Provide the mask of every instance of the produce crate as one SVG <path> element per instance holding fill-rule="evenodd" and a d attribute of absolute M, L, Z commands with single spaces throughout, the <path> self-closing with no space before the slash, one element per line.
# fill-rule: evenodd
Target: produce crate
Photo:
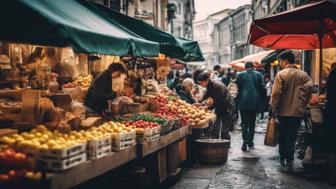
<path fill-rule="evenodd" d="M 96 151 L 102 148 L 103 147 L 112 145 L 111 144 L 112 139 L 111 136 L 106 136 L 98 139 L 93 139 L 88 141 L 88 150 L 91 151 Z"/>
<path fill-rule="evenodd" d="M 173 126 L 172 130 L 176 130 L 181 128 L 182 126 L 182 119 L 180 118 L 176 118 L 178 119 L 173 120 Z"/>
<path fill-rule="evenodd" d="M 161 125 L 160 135 L 163 136 L 168 134 L 172 131 L 174 124 L 174 120 L 168 120 L 165 124 Z"/>
<path fill-rule="evenodd" d="M 124 141 L 112 141 L 112 151 L 119 151 L 130 147 L 136 144 L 136 140 L 134 139 L 130 140 Z"/>
<path fill-rule="evenodd" d="M 138 142 L 151 141 L 155 140 L 160 137 L 161 131 L 161 127 L 157 127 L 153 128 L 146 128 L 143 133 L 137 133 L 137 136 L 136 141 Z"/>
<path fill-rule="evenodd" d="M 129 141 L 135 139 L 136 139 L 136 132 L 134 131 L 132 132 L 122 133 L 112 134 L 112 143 L 115 142 L 120 142 Z"/>
<path fill-rule="evenodd" d="M 97 159 L 105 156 L 111 153 L 112 152 L 111 145 L 111 144 L 107 146 L 103 146 L 98 149 L 94 151 L 91 151 L 91 149 L 88 153 L 88 158 L 91 159 Z"/>
<path fill-rule="evenodd" d="M 111 153 L 111 148 L 112 140 L 110 136 L 108 136 L 98 139 L 89 140 L 88 143 L 87 149 L 88 158 L 91 159 L 96 159 L 104 156 L 110 153 Z"/>
<path fill-rule="evenodd" d="M 63 149 L 51 149 L 44 151 L 39 151 L 38 154 L 38 158 L 58 159 L 62 159 L 77 155 L 85 152 L 86 148 L 86 143 L 81 143 L 83 144 L 78 144 L 71 147 L 70 147 Z"/>
<path fill-rule="evenodd" d="M 56 171 L 63 171 L 76 166 L 86 161 L 87 160 L 87 156 L 86 153 L 82 153 L 77 155 L 63 159 L 56 159 L 58 160 L 53 159 L 49 159 L 41 158 L 37 160 L 37 165 L 43 169 L 47 170 Z"/>
<path fill-rule="evenodd" d="M 155 127 L 150 129 L 152 130 L 151 134 L 153 136 L 159 134 L 160 134 L 161 128 L 162 127 Z"/>
<path fill-rule="evenodd" d="M 154 141 L 160 138 L 160 134 L 159 133 L 150 137 L 150 141 Z"/>

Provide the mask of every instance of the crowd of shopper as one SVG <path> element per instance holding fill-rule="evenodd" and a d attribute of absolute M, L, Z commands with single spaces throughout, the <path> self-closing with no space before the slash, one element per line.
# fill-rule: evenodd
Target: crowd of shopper
<path fill-rule="evenodd" d="M 234 126 L 234 120 L 240 117 L 240 125 L 242 132 L 242 144 L 241 151 L 254 150 L 254 134 L 258 115 L 260 115 L 259 119 L 269 120 L 273 118 L 279 121 L 279 152 L 281 165 L 288 166 L 292 166 L 294 159 L 294 147 L 300 125 L 311 97 L 313 87 L 312 80 L 307 73 L 297 68 L 295 62 L 295 57 L 291 51 L 284 51 L 278 56 L 279 64 L 281 70 L 275 74 L 274 80 L 263 70 L 257 70 L 254 66 L 254 62 L 246 62 L 244 71 L 238 73 L 234 70 L 217 65 L 210 71 L 200 69 L 195 71 L 192 75 L 176 73 L 170 72 L 167 78 L 167 83 L 168 87 L 176 92 L 181 99 L 191 104 L 195 104 L 199 106 L 204 106 L 215 111 L 217 118 L 210 133 L 212 137 L 231 140 L 229 132 Z M 335 110 L 336 104 L 335 98 L 336 94 L 334 84 L 336 81 L 336 63 L 332 65 L 331 72 L 326 87 L 327 99 L 328 101 L 326 106 L 327 110 L 326 123 L 329 133 L 335 133 L 335 128 L 333 124 L 335 121 Z M 329 137 L 333 143 L 334 137 Z M 336 153 L 335 147 L 332 151 Z"/>

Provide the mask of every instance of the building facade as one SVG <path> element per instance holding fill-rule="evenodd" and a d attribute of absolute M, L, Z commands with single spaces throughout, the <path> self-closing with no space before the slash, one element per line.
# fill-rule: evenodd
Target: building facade
<path fill-rule="evenodd" d="M 212 40 L 215 47 L 216 51 L 215 55 L 217 60 L 216 64 L 220 64 L 225 65 L 231 62 L 231 48 L 230 44 L 231 44 L 232 18 L 229 16 L 227 16 L 216 24 L 215 24 L 212 35 Z"/>
<path fill-rule="evenodd" d="M 253 19 L 252 16 L 252 12 L 251 5 L 245 5 L 240 7 L 229 13 L 229 15 L 232 19 L 232 30 L 230 38 L 231 44 L 230 42 L 231 50 L 231 56 L 232 60 L 234 60 L 239 59 L 252 53 L 252 49 L 250 45 L 248 43 L 248 38 L 250 30 L 250 27 Z"/>
<path fill-rule="evenodd" d="M 168 30 L 167 11 L 168 0 L 121 0 L 121 12 L 127 15 L 135 18 L 140 19 L 152 25 L 162 29 L 162 30 L 166 31 Z"/>
<path fill-rule="evenodd" d="M 92 1 L 106 6 L 107 7 L 108 7 L 116 11 L 120 12 L 120 11 L 122 7 L 122 0 L 90 0 Z"/>
<path fill-rule="evenodd" d="M 230 9 L 226 9 L 221 11 L 220 11 L 210 15 L 205 19 L 203 20 L 195 21 L 193 25 L 194 27 L 194 40 L 198 41 L 199 44 L 203 54 L 207 66 L 210 70 L 214 65 L 218 64 L 218 52 L 215 45 L 214 44 L 213 38 L 213 33 L 214 27 L 219 21 L 228 16 L 228 13 L 232 10 Z"/>
<path fill-rule="evenodd" d="M 193 39 L 193 21 L 196 15 L 195 6 L 194 0 L 169 0 L 169 4 L 174 6 L 175 8 L 175 16 L 168 23 L 169 27 L 168 31 L 176 36 L 183 37 L 189 39 Z"/>

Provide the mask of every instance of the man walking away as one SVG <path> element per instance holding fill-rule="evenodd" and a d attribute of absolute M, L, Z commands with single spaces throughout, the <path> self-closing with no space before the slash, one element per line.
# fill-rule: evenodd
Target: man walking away
<path fill-rule="evenodd" d="M 271 107 L 273 116 L 279 116 L 279 129 L 280 133 L 279 138 L 279 142 L 280 164 L 285 165 L 292 166 L 294 159 L 294 147 L 297 135 L 298 129 L 301 124 L 301 118 L 305 115 L 306 107 L 310 99 L 312 90 L 312 81 L 308 74 L 296 68 L 295 64 L 295 57 L 291 51 L 285 51 L 278 56 L 279 61 L 280 65 L 283 70 L 276 75 L 273 87 L 272 93 L 272 97 Z"/>
<path fill-rule="evenodd" d="M 265 85 L 263 77 L 260 73 L 254 70 L 254 66 L 252 62 L 246 62 L 245 67 L 246 71 L 240 73 L 237 77 L 236 82 L 238 86 L 237 107 L 240 111 L 241 117 L 241 126 L 242 130 L 243 144 L 241 150 L 246 151 L 248 146 L 250 149 L 254 149 L 254 141 L 253 143 L 255 129 L 256 115 L 263 107 L 263 103 L 262 97 L 265 92 Z"/>

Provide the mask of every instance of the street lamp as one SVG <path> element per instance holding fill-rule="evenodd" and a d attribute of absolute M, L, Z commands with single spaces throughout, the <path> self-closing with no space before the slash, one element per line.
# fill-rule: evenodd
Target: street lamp
<path fill-rule="evenodd" d="M 171 32 L 173 35 L 173 19 L 177 17 L 175 17 L 175 11 L 176 13 L 177 9 L 176 5 L 172 3 L 168 3 L 167 6 L 167 12 L 168 18 L 168 22 L 170 22 L 171 26 Z"/>

